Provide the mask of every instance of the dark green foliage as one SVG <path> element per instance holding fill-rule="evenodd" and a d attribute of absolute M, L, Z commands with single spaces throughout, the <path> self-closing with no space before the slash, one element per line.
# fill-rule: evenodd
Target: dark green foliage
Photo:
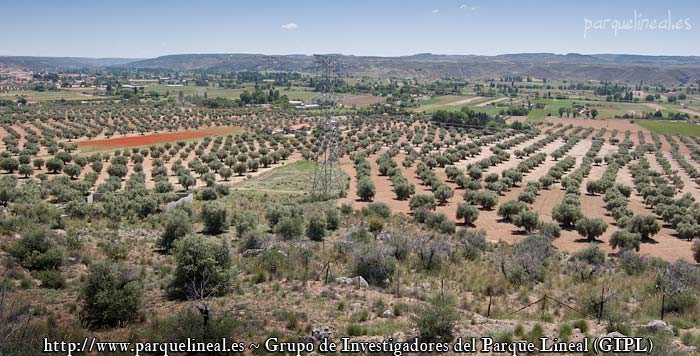
<path fill-rule="evenodd" d="M 83 305 L 80 315 L 81 322 L 90 329 L 122 326 L 136 318 L 142 306 L 143 292 L 142 282 L 139 273 L 105 261 L 91 264 L 87 277 L 86 283 L 82 290 L 81 297 Z"/>
<path fill-rule="evenodd" d="M 379 248 L 375 247 L 367 247 L 354 255 L 351 265 L 352 265 L 353 274 L 361 276 L 370 284 L 378 286 L 383 286 L 386 279 L 392 278 L 396 267 L 396 261 L 395 257 Z"/>
<path fill-rule="evenodd" d="M 189 235 L 175 242 L 175 257 L 177 266 L 172 280 L 169 286 L 170 295 L 179 299 L 201 299 L 211 296 L 218 296 L 225 295 L 232 287 L 233 272 L 228 246 L 223 242 L 214 241 L 199 235 Z"/>
<path fill-rule="evenodd" d="M 192 225 L 188 214 L 183 209 L 175 208 L 163 214 L 163 232 L 158 242 L 158 246 L 167 251 L 169 251 L 177 240 L 192 232 Z"/>
<path fill-rule="evenodd" d="M 459 319 L 459 315 L 456 309 L 454 301 L 451 297 L 440 295 L 431 300 L 430 306 L 419 308 L 416 316 L 412 319 L 419 331 L 419 339 L 423 342 L 450 342 L 454 339 L 453 332 L 455 324 Z"/>
<path fill-rule="evenodd" d="M 209 234 L 219 234 L 225 231 L 228 224 L 227 221 L 227 212 L 226 208 L 222 205 L 218 203 L 214 202 L 210 202 L 202 204 L 201 217 L 203 222 L 205 226 L 205 232 Z"/>
<path fill-rule="evenodd" d="M 63 252 L 55 246 L 48 238 L 49 233 L 46 229 L 40 228 L 32 228 L 22 234 L 22 237 L 13 244 L 10 249 L 10 253 L 19 260 L 21 265 L 27 269 L 38 270 L 50 270 L 59 268 L 63 261 Z"/>

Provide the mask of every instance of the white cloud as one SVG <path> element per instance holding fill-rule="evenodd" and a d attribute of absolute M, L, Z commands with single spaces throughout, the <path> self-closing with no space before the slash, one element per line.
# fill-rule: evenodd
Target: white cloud
<path fill-rule="evenodd" d="M 435 9 L 433 10 L 432 11 L 433 14 L 438 14 L 439 13 L 439 9 Z"/>
<path fill-rule="evenodd" d="M 295 30 L 299 28 L 298 24 L 294 23 L 288 23 L 281 26 L 283 29 L 290 30 Z"/>
<path fill-rule="evenodd" d="M 460 7 L 460 9 L 470 11 L 475 11 L 479 8 L 475 6 L 471 6 L 464 4 L 462 4 Z"/>

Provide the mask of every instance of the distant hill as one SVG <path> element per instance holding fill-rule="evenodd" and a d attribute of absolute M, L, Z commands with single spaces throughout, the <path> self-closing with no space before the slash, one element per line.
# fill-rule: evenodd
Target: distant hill
<path fill-rule="evenodd" d="M 352 75 L 363 75 L 380 78 L 388 77 L 434 79 L 446 77 L 467 78 L 495 78 L 508 75 L 559 80 L 587 80 L 660 83 L 668 84 L 693 82 L 700 79 L 700 56 L 651 56 L 620 54 L 586 54 L 521 53 L 492 56 L 466 55 L 445 55 L 422 53 L 410 56 L 386 57 L 341 55 L 342 72 Z M 296 54 L 286 55 L 237 54 L 177 54 L 148 59 L 109 59 L 30 57 L 0 57 L 0 66 L 9 62 L 14 66 L 36 70 L 45 70 L 65 68 L 94 68 L 107 67 L 125 69 L 156 69 L 176 71 L 188 71 L 201 70 L 213 72 L 278 70 L 285 71 L 314 72 L 316 67 L 312 56 Z"/>
<path fill-rule="evenodd" d="M 93 58 L 71 57 L 44 57 L 22 56 L 0 56 L 0 67 L 6 67 L 22 69 L 34 71 L 44 71 L 67 69 L 96 68 L 123 65 L 140 59 L 114 58 Z"/>

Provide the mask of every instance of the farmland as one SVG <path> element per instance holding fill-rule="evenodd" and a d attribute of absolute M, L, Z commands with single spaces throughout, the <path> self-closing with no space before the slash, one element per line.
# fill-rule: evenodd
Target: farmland
<path fill-rule="evenodd" d="M 187 335 L 210 341 L 223 335 L 259 342 L 269 337 L 300 338 L 320 329 L 365 340 L 392 338 L 403 341 L 426 330 L 417 320 L 430 320 L 435 313 L 457 314 L 451 332 L 459 336 L 504 334 L 504 338 L 527 338 L 542 334 L 577 340 L 617 331 L 629 335 L 647 335 L 651 321 L 662 318 L 678 330 L 668 334 L 651 333 L 655 341 L 686 350 L 700 342 L 698 290 L 693 281 L 700 245 L 700 140 L 693 124 L 679 121 L 680 110 L 670 103 L 608 100 L 591 89 L 571 90 L 544 89 L 544 84 L 496 84 L 492 82 L 388 83 L 353 77 L 339 95 L 341 107 L 304 110 L 287 101 L 318 96 L 301 75 L 288 75 L 295 80 L 275 79 L 286 85 L 236 82 L 237 90 L 211 84 L 174 87 L 154 83 L 147 89 L 116 89 L 96 102 L 70 96 L 23 104 L 18 98 L 0 112 L 0 181 L 0 255 L 4 294 L 18 305 L 39 305 L 53 308 L 16 308 L 0 327 L 12 339 L 11 348 L 31 355 L 38 342 L 19 343 L 18 320 L 23 321 L 28 339 L 98 334 L 106 340 L 119 340 L 126 333 L 139 340 L 180 340 Z M 324 137 L 320 131 L 331 109 L 335 119 L 335 145 L 342 185 L 339 194 L 326 200 L 310 191 Z M 670 282 L 686 287 L 680 294 L 667 291 Z M 549 297 L 567 304 L 535 304 Z M 46 325 L 64 325 L 60 331 L 48 332 Z M 607 295 L 603 310 L 596 302 Z"/>

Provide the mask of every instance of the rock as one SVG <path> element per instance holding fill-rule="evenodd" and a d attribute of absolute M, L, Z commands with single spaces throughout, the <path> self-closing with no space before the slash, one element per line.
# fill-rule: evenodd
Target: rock
<path fill-rule="evenodd" d="M 673 333 L 673 328 L 664 321 L 662 320 L 653 320 L 646 325 L 647 330 L 653 333 L 667 333 L 672 335 Z"/>
<path fill-rule="evenodd" d="M 351 278 L 345 277 L 339 277 L 335 278 L 335 284 L 351 285 L 353 284 L 353 280 Z"/>
<path fill-rule="evenodd" d="M 310 338 L 316 341 L 320 341 L 326 339 L 332 339 L 333 332 L 332 331 L 328 326 L 314 326 L 311 330 L 311 334 Z"/>
<path fill-rule="evenodd" d="M 420 284 L 421 289 L 426 290 L 424 291 L 429 291 L 431 290 L 431 286 L 429 282 L 424 282 Z"/>
<path fill-rule="evenodd" d="M 606 337 L 617 338 L 622 338 L 626 337 L 625 335 L 620 333 L 616 331 L 614 331 L 612 332 L 604 335 L 602 335 Z"/>
<path fill-rule="evenodd" d="M 251 257 L 258 256 L 263 253 L 263 249 L 248 249 L 244 251 L 242 255 L 244 257 Z"/>
<path fill-rule="evenodd" d="M 387 318 L 391 318 L 395 316 L 393 312 L 389 309 L 387 309 L 382 313 L 382 317 Z"/>
<path fill-rule="evenodd" d="M 357 276 L 352 279 L 355 286 L 360 289 L 368 289 L 369 287 L 369 285 L 367 281 L 361 276 Z"/>

